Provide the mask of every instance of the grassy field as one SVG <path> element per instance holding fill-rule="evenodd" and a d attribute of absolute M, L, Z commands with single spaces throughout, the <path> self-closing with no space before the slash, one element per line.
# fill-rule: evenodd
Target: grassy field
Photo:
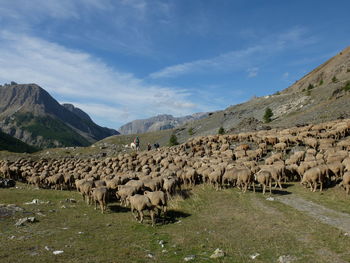
<path fill-rule="evenodd" d="M 18 212 L 13 216 L 0 218 L 0 262 L 184 262 L 185 256 L 196 255 L 192 262 L 276 262 L 281 255 L 288 255 L 296 260 L 292 262 L 350 262 L 350 238 L 337 229 L 321 223 L 281 203 L 268 201 L 259 193 L 242 193 L 237 189 L 231 189 L 216 191 L 210 186 L 197 186 L 189 192 L 189 197 L 185 199 L 176 196 L 170 203 L 170 209 L 167 217 L 159 220 L 156 227 L 150 226 L 148 217 L 145 224 L 136 223 L 129 210 L 112 202 L 106 214 L 102 214 L 84 203 L 80 195 L 76 192 L 36 189 L 19 183 L 19 189 L 0 189 L 0 204 L 14 204 L 25 209 L 26 213 Z M 349 211 L 344 192 L 336 189 L 327 191 L 322 195 L 309 192 L 297 185 L 293 184 L 283 192 L 317 200 L 321 196 L 321 203 L 331 206 L 337 204 L 334 209 L 340 211 Z M 17 219 L 34 215 L 38 221 L 18 227 L 14 225 Z M 225 257 L 218 259 L 209 259 L 215 248 L 220 248 L 226 253 Z M 37 199 L 49 203 L 25 205 L 25 203 Z M 332 191 L 339 192 L 339 197 L 343 196 L 343 201 L 334 200 Z M 54 250 L 63 250 L 61 255 L 53 255 Z M 77 199 L 77 203 L 65 202 L 69 198 Z M 260 254 L 254 259 L 249 257 L 257 253 Z M 159 244 L 162 239 L 164 247 Z"/>

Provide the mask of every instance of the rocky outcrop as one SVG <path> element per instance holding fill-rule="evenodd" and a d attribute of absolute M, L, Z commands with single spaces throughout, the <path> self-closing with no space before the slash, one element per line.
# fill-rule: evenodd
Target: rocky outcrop
<path fill-rule="evenodd" d="M 146 119 L 136 120 L 128 123 L 120 127 L 119 130 L 121 134 L 135 134 L 149 132 L 162 130 L 171 129 L 175 128 L 181 125 L 192 121 L 201 119 L 207 117 L 209 113 L 195 113 L 195 114 L 182 117 L 174 117 L 171 115 L 164 114 L 153 117 Z"/>

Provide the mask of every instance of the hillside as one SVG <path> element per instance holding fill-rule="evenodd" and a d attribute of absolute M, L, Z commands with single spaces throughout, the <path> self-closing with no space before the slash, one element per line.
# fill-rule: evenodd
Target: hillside
<path fill-rule="evenodd" d="M 0 127 L 4 132 L 21 140 L 27 143 L 41 147 L 78 146 L 85 146 L 109 136 L 118 134 L 117 131 L 107 128 L 101 127 L 94 123 L 86 113 L 72 105 L 68 105 L 62 106 L 42 88 L 35 84 L 25 84 L 19 85 L 14 83 L 11 85 L 0 86 Z"/>
<path fill-rule="evenodd" d="M 26 153 L 31 153 L 37 151 L 38 149 L 23 142 L 7 134 L 0 131 L 0 151 L 7 151 L 21 153 L 28 152 Z"/>
<path fill-rule="evenodd" d="M 230 106 L 226 109 L 208 114 L 208 117 L 186 123 L 164 133 L 151 132 L 151 137 L 148 133 L 142 134 L 138 134 L 142 141 L 148 140 L 152 144 L 159 141 L 163 142 L 162 146 L 166 145 L 172 133 L 175 133 L 179 142 L 184 142 L 192 137 L 217 134 L 220 127 L 224 128 L 227 133 L 234 133 L 275 128 L 282 128 L 329 121 L 341 118 L 350 118 L 350 46 L 309 73 L 289 87 L 275 94 L 261 97 L 257 97 L 243 103 Z M 263 122 L 263 116 L 265 111 L 268 107 L 272 109 L 274 115 L 271 122 L 267 124 Z M 110 145 L 116 140 L 112 137 L 107 140 Z M 107 141 L 104 140 L 96 144 L 101 145 Z M 119 142 L 123 138 L 118 138 Z"/>
<path fill-rule="evenodd" d="M 165 114 L 152 117 L 147 119 L 135 120 L 126 124 L 122 126 L 118 129 L 121 134 L 136 134 L 141 133 L 152 132 L 161 130 L 172 129 L 180 126 L 184 124 L 189 122 L 207 117 L 209 113 L 197 113 L 182 117 L 173 117 L 175 116 Z"/>

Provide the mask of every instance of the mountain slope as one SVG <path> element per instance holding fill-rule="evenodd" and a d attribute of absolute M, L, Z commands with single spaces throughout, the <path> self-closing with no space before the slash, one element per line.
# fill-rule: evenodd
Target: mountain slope
<path fill-rule="evenodd" d="M 135 134 L 149 132 L 162 130 L 171 129 L 175 128 L 185 123 L 195 120 L 201 119 L 207 117 L 209 113 L 198 113 L 182 117 L 174 117 L 171 115 L 164 114 L 153 117 L 147 119 L 135 120 L 126 124 L 122 126 L 118 129 L 121 134 Z"/>
<path fill-rule="evenodd" d="M 114 130 L 101 127 L 96 124 L 82 111 L 74 107 L 70 107 L 72 111 L 61 105 L 43 89 L 35 84 L 25 84 L 19 85 L 8 85 L 0 87 L 0 127 L 5 132 L 28 143 L 41 147 L 64 146 L 84 146 L 109 136 L 119 134 Z"/>
<path fill-rule="evenodd" d="M 0 131 L 0 151 L 6 150 L 4 151 L 6 151 L 22 153 L 24 152 L 31 153 L 37 151 L 37 149 L 36 148 L 25 143 L 7 134 Z"/>
<path fill-rule="evenodd" d="M 288 127 L 310 123 L 315 123 L 333 120 L 339 118 L 350 118 L 350 47 L 348 47 L 309 73 L 289 87 L 276 94 L 252 99 L 250 101 L 229 107 L 224 110 L 213 113 L 208 117 L 179 127 L 177 133 L 181 141 L 188 139 L 187 129 L 193 128 L 194 136 L 199 135 L 216 134 L 220 126 L 224 127 L 226 131 L 237 132 L 257 130 L 272 127 Z M 271 123 L 263 124 L 263 116 L 265 111 L 268 107 L 272 109 L 274 115 Z"/>

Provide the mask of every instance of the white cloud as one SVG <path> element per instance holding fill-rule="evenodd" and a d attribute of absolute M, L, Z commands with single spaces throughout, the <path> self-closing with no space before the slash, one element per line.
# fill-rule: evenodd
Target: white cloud
<path fill-rule="evenodd" d="M 254 68 L 250 68 L 247 70 L 248 76 L 249 78 L 253 78 L 257 76 L 259 69 L 258 67 L 252 67 Z"/>
<path fill-rule="evenodd" d="M 307 36 L 307 32 L 305 28 L 297 27 L 283 33 L 274 35 L 266 36 L 259 41 L 256 45 L 238 50 L 225 53 L 211 58 L 192 61 L 166 67 L 156 72 L 150 74 L 149 77 L 154 79 L 161 78 L 170 78 L 192 73 L 206 73 L 216 71 L 231 71 L 244 70 L 247 68 L 255 68 L 257 63 L 262 60 L 279 52 L 285 51 L 290 48 L 298 48 L 315 43 L 318 40 L 312 36 Z M 253 71 L 251 77 L 256 76 Z"/>
<path fill-rule="evenodd" d="M 203 110 L 200 106 L 190 102 L 188 91 L 169 87 L 151 85 L 129 73 L 122 72 L 108 66 L 98 59 L 86 53 L 74 50 L 37 38 L 29 36 L 0 31 L 0 74 L 0 81 L 4 82 L 15 81 L 21 83 L 37 83 L 56 97 L 63 101 L 81 101 L 82 108 L 91 114 L 93 119 L 98 118 L 102 120 L 102 124 L 116 127 L 135 118 L 146 117 L 161 113 L 168 113 L 177 116 Z M 110 105 L 109 107 L 100 105 Z"/>

